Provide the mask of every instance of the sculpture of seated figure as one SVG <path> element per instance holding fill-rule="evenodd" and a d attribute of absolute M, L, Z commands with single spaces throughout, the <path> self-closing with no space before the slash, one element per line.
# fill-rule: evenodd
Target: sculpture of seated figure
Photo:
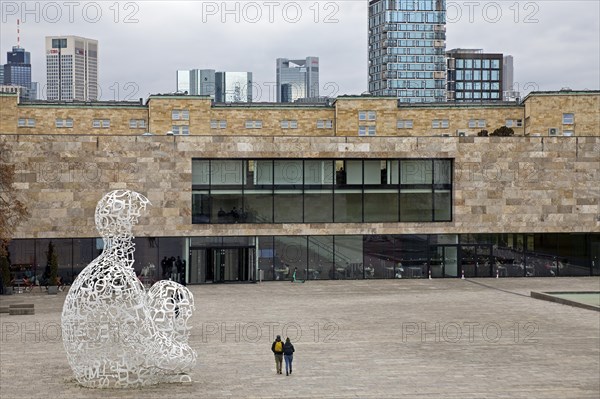
<path fill-rule="evenodd" d="M 95 220 L 97 229 L 104 241 L 104 249 L 101 255 L 94 260 L 77 276 L 68 293 L 63 307 L 62 322 L 63 342 L 69 363 L 78 382 L 86 387 L 105 388 L 121 388 L 136 387 L 166 382 L 191 382 L 190 377 L 186 374 L 192 370 L 196 361 L 196 352 L 188 345 L 189 331 L 188 321 L 194 309 L 193 295 L 185 286 L 169 281 L 152 287 L 147 293 L 134 272 L 134 247 L 132 229 L 141 213 L 150 202 L 143 195 L 127 190 L 115 190 L 105 195 L 96 206 Z"/>

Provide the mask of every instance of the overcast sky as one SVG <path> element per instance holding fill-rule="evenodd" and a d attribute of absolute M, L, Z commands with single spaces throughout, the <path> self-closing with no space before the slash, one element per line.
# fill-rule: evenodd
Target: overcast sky
<path fill-rule="evenodd" d="M 17 41 L 16 19 L 21 18 L 21 46 L 31 52 L 33 80 L 40 83 L 41 91 L 45 93 L 45 60 L 44 37 L 52 35 L 77 35 L 98 40 L 101 100 L 145 99 L 149 94 L 175 92 L 175 70 L 180 69 L 207 69 L 254 72 L 255 101 L 274 101 L 275 61 L 278 57 L 295 59 L 313 55 L 320 58 L 321 95 L 359 94 L 367 90 L 367 0 L 333 1 L 134 1 L 83 1 L 29 2 L 1 0 L 0 48 L 2 52 L 2 63 L 6 63 L 6 54 Z M 476 48 L 513 55 L 515 88 L 524 94 L 533 90 L 600 89 L 600 2 L 596 0 L 522 1 L 447 1 L 447 48 Z"/>

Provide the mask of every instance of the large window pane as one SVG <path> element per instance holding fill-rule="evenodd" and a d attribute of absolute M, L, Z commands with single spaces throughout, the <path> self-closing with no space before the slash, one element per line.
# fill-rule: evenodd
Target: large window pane
<path fill-rule="evenodd" d="M 192 223 L 195 224 L 210 223 L 210 198 L 208 194 L 208 190 L 204 191 L 193 191 L 192 196 Z"/>
<path fill-rule="evenodd" d="M 400 166 L 401 164 L 401 184 L 432 184 L 432 164 L 431 160 L 402 160 Z"/>
<path fill-rule="evenodd" d="M 273 161 L 269 160 L 255 160 L 255 166 L 254 177 L 256 185 L 273 185 Z"/>
<path fill-rule="evenodd" d="M 364 161 L 364 184 L 367 185 L 367 184 L 376 185 L 386 184 L 386 178 L 384 177 L 386 172 L 386 166 L 385 161 L 374 160 L 376 161 Z"/>
<path fill-rule="evenodd" d="M 313 190 L 305 191 L 304 196 L 304 222 L 308 223 L 329 222 L 333 221 L 333 189 L 325 189 L 323 190 Z"/>
<path fill-rule="evenodd" d="M 357 236 L 335 236 L 334 239 L 335 248 L 334 263 L 335 261 L 334 268 L 330 270 L 330 278 L 340 279 L 351 278 L 358 279 L 363 278 L 363 236 L 359 235 Z M 371 272 L 367 272 L 367 278 L 372 277 Z"/>
<path fill-rule="evenodd" d="M 346 182 L 347 185 L 359 185 L 363 183 L 363 178 L 362 161 L 358 160 L 349 160 L 345 162 Z M 342 183 L 337 183 L 340 184 Z"/>
<path fill-rule="evenodd" d="M 451 174 L 452 170 L 451 165 L 451 160 L 434 160 L 434 172 L 435 170 L 434 179 L 434 184 L 451 184 L 451 180 L 452 176 Z"/>
<path fill-rule="evenodd" d="M 301 223 L 303 218 L 303 198 L 301 190 L 276 190 L 274 197 L 274 211 L 275 223 Z"/>
<path fill-rule="evenodd" d="M 434 211 L 434 215 L 435 221 L 451 221 L 451 192 L 448 190 L 436 190 L 434 196 L 435 207 Z"/>
<path fill-rule="evenodd" d="M 334 263 L 334 249 L 333 236 L 308 236 L 308 279 L 327 279 L 331 278 L 331 273 Z"/>
<path fill-rule="evenodd" d="M 333 185 L 333 160 L 305 160 L 304 165 L 304 185 Z"/>
<path fill-rule="evenodd" d="M 197 185 L 208 185 L 210 182 L 210 160 L 192 160 L 192 184 Z"/>
<path fill-rule="evenodd" d="M 291 278 L 295 268 L 297 268 L 296 278 L 302 280 L 306 279 L 306 271 L 308 262 L 307 255 L 307 240 L 306 236 L 274 236 L 275 248 L 275 257 L 274 262 L 276 279 L 285 279 L 289 280 Z"/>
<path fill-rule="evenodd" d="M 211 160 L 211 186 L 224 185 L 241 185 L 243 182 L 243 166 L 241 160 Z"/>
<path fill-rule="evenodd" d="M 244 210 L 247 216 L 246 222 L 250 223 L 273 223 L 273 196 L 271 190 L 253 190 L 244 192 Z"/>
<path fill-rule="evenodd" d="M 273 243 L 273 238 L 271 235 L 266 237 L 258 237 L 258 268 L 263 271 L 264 276 L 264 280 L 274 280 L 276 276 L 275 277 L 274 269 L 275 249 Z"/>
<path fill-rule="evenodd" d="M 241 190 L 220 190 L 216 191 L 214 189 L 211 193 L 212 204 L 211 209 L 211 223 L 236 223 L 245 222 L 247 216 L 242 209 L 242 199 Z"/>
<path fill-rule="evenodd" d="M 334 214 L 335 222 L 341 223 L 348 222 L 362 222 L 362 194 L 360 190 L 335 190 L 334 209 Z"/>
<path fill-rule="evenodd" d="M 409 222 L 432 221 L 432 195 L 431 190 L 416 190 L 403 190 L 400 195 L 401 213 L 400 218 L 402 222 Z"/>
<path fill-rule="evenodd" d="M 274 160 L 274 183 L 280 185 L 303 185 L 303 160 Z"/>
<path fill-rule="evenodd" d="M 364 195 L 364 222 L 398 222 L 398 190 L 370 190 L 366 189 Z"/>

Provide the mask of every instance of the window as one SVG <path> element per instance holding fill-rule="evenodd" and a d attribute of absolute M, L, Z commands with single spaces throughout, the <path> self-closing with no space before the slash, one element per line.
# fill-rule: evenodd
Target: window
<path fill-rule="evenodd" d="M 359 136 L 375 136 L 376 134 L 376 127 L 371 125 L 372 126 L 359 126 L 359 133 L 358 131 Z"/>
<path fill-rule="evenodd" d="M 413 120 L 398 120 L 397 123 L 397 128 L 400 129 L 409 129 L 413 128 Z"/>
<path fill-rule="evenodd" d="M 174 135 L 189 135 L 189 126 L 187 125 L 173 125 L 172 127 L 172 131 Z"/>
<path fill-rule="evenodd" d="M 35 119 L 32 118 L 28 118 L 27 121 L 27 127 L 35 127 Z"/>
<path fill-rule="evenodd" d="M 295 120 L 283 120 L 279 123 L 281 123 L 281 128 L 286 129 L 296 129 L 297 127 L 297 121 Z"/>
<path fill-rule="evenodd" d="M 452 185 L 453 167 L 451 159 L 310 159 L 193 159 L 191 184 L 192 194 L 192 224 L 253 223 L 268 224 L 277 223 L 417 222 L 452 221 Z M 365 135 L 370 134 L 368 125 L 365 129 Z"/>
<path fill-rule="evenodd" d="M 69 118 L 66 119 L 58 118 L 55 120 L 55 124 L 57 128 L 72 128 L 73 126 L 73 120 Z"/>
<path fill-rule="evenodd" d="M 18 121 L 18 126 L 21 127 L 25 127 L 26 125 L 26 119 L 22 118 L 19 118 Z"/>
<path fill-rule="evenodd" d="M 213 129 L 224 129 L 227 127 L 227 123 L 226 120 L 211 120 L 210 123 L 210 128 Z"/>
<path fill-rule="evenodd" d="M 331 129 L 333 125 L 333 121 L 331 120 L 317 120 L 317 128 L 319 129 L 323 129 L 328 128 L 326 129 Z"/>
<path fill-rule="evenodd" d="M 260 120 L 247 120 L 245 124 L 246 129 L 261 129 L 262 127 L 262 121 Z"/>
<path fill-rule="evenodd" d="M 129 123 L 129 127 L 132 128 L 144 128 L 146 127 L 146 123 L 144 119 L 130 119 Z"/>
<path fill-rule="evenodd" d="M 435 128 L 448 128 L 449 126 L 449 122 L 447 119 L 444 119 L 440 120 L 433 120 L 432 127 Z"/>
<path fill-rule="evenodd" d="M 359 111 L 359 121 L 363 121 L 367 120 L 370 121 L 375 121 L 376 119 L 376 112 L 374 111 Z"/>
<path fill-rule="evenodd" d="M 189 110 L 172 110 L 172 120 L 189 120 Z"/>
<path fill-rule="evenodd" d="M 506 119 L 505 122 L 505 126 L 508 127 L 522 127 L 522 119 L 513 120 L 511 119 Z"/>
<path fill-rule="evenodd" d="M 109 128 L 110 126 L 110 120 L 108 119 L 101 119 L 103 120 L 98 119 L 94 119 L 92 122 L 92 127 L 95 128 Z"/>
<path fill-rule="evenodd" d="M 449 126 L 449 122 L 447 119 L 444 119 L 440 120 L 433 120 L 432 123 L 432 128 L 448 128 Z"/>
<path fill-rule="evenodd" d="M 574 114 L 572 113 L 563 113 L 562 122 L 564 124 L 574 124 Z"/>
<path fill-rule="evenodd" d="M 486 120 L 478 120 L 470 119 L 468 123 L 468 127 L 470 128 L 481 127 L 479 128 L 486 127 Z"/>

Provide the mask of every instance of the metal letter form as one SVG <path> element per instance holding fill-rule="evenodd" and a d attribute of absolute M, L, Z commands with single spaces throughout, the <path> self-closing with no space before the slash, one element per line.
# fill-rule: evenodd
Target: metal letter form
<path fill-rule="evenodd" d="M 197 354 L 188 344 L 190 329 L 188 322 L 194 309 L 193 294 L 184 286 L 172 281 L 159 281 L 147 291 L 136 275 L 133 267 L 135 246 L 132 229 L 150 201 L 144 195 L 128 190 L 116 190 L 106 194 L 98 203 L 95 213 L 96 228 L 104 241 L 104 248 L 101 254 L 82 270 L 73 283 L 66 297 L 62 314 L 62 337 L 68 360 L 77 381 L 83 386 L 95 388 L 125 388 L 146 386 L 166 382 L 192 382 L 188 374 L 194 368 Z"/>

